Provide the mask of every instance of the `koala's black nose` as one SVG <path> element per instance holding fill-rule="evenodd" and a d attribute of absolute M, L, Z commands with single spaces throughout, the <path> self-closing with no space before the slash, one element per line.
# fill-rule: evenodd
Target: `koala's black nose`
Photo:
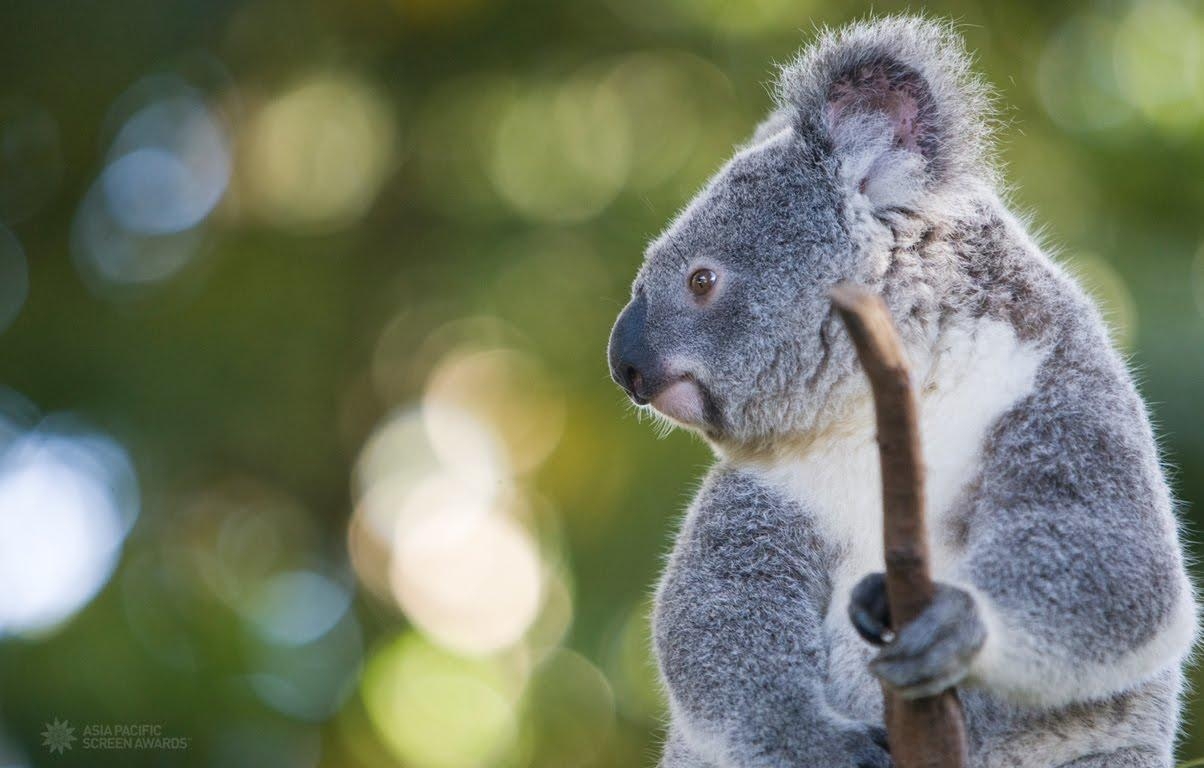
<path fill-rule="evenodd" d="M 656 360 L 646 340 L 646 329 L 647 301 L 642 292 L 629 303 L 621 313 L 612 331 L 608 352 L 610 372 L 613 379 L 638 404 L 643 405 L 648 402 L 647 380 Z"/>

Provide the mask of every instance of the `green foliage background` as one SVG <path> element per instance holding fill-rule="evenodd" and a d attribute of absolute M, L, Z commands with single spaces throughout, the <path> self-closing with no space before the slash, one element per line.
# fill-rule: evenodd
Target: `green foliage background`
<path fill-rule="evenodd" d="M 0 7 L 0 99 L 15 115 L 33 109 L 52 120 L 40 143 L 0 142 L 0 208 L 28 263 L 28 296 L 0 340 L 0 382 L 47 413 L 71 412 L 126 446 L 139 478 L 142 511 L 108 583 L 72 620 L 46 635 L 0 638 L 0 765 L 652 766 L 662 715 L 645 649 L 644 608 L 680 511 L 709 459 L 705 447 L 680 433 L 656 440 L 606 377 L 604 343 L 645 245 L 767 111 L 774 62 L 787 61 L 815 24 L 840 24 L 870 9 L 828 0 L 250 0 L 128 0 L 113 2 L 6 0 Z M 1001 95 L 1001 151 L 1015 203 L 1105 303 L 1159 425 L 1189 539 L 1198 540 L 1204 496 L 1204 183 L 1204 7 L 1185 0 L 1050 2 L 929 3 L 927 11 L 960 19 L 968 45 Z M 481 385 L 512 451 L 525 455 L 528 436 L 546 447 L 509 481 L 524 500 L 518 526 L 536 546 L 545 583 L 539 619 L 518 643 L 483 655 L 458 652 L 421 627 L 349 562 L 348 527 L 362 495 L 354 467 L 373 430 L 431 396 L 431 374 L 462 345 L 511 351 L 519 362 L 506 386 Z M 104 168 L 123 94 L 149 75 L 173 73 L 200 91 L 229 138 L 231 179 L 179 270 L 140 282 L 87 275 L 71 231 L 86 194 Z M 274 647 L 248 628 L 244 584 L 293 569 L 321 571 L 355 595 L 350 612 L 355 643 L 299 651 Z M 45 751 L 40 733 L 55 717 L 85 723 L 154 723 L 191 741 L 185 751 Z M 351 670 L 346 687 L 292 691 L 304 713 L 284 711 L 256 682 L 283 666 L 282 679 L 311 682 L 333 667 Z M 1191 694 L 1182 756 L 1204 755 L 1204 703 Z M 542 424 L 531 394 L 546 393 L 558 416 Z M 432 692 L 421 708 L 401 687 Z M 919 8 L 880 1 L 877 13 Z"/>

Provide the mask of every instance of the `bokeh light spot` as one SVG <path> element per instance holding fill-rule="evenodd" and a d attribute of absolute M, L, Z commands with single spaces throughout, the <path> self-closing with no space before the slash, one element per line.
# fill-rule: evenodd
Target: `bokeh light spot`
<path fill-rule="evenodd" d="M 310 642 L 296 644 L 297 635 L 292 635 L 288 644 L 261 641 L 264 634 L 260 628 L 247 642 L 247 664 L 253 670 L 248 682 L 260 699 L 281 713 L 306 721 L 322 721 L 333 715 L 354 691 L 363 660 L 362 631 L 353 613 L 345 611 L 334 625 Z M 284 626 L 279 623 L 274 629 L 277 635 Z M 311 634 L 314 626 L 304 627 Z"/>
<path fill-rule="evenodd" d="M 180 504 L 181 516 L 171 535 L 172 559 L 178 558 L 186 564 L 193 579 L 222 603 L 236 610 L 242 610 L 255 592 L 276 573 L 303 570 L 310 568 L 310 554 L 319 543 L 309 512 L 286 493 L 257 479 L 243 476 L 219 477 Z"/>
<path fill-rule="evenodd" d="M 464 653 L 485 654 L 516 646 L 535 621 L 542 603 L 545 576 L 537 546 L 514 516 L 525 516 L 525 496 L 513 482 L 513 471 L 534 469 L 558 439 L 563 416 L 556 395 L 544 392 L 546 381 L 534 361 L 509 350 L 462 350 L 449 353 L 431 376 L 422 408 L 394 412 L 374 431 L 362 449 L 353 474 L 358 501 L 347 534 L 352 563 L 361 581 L 376 595 L 396 603 L 417 626 L 441 645 Z M 544 633 L 564 632 L 553 616 Z M 565 622 L 571 615 L 571 601 L 566 600 L 562 612 Z"/>
<path fill-rule="evenodd" d="M 378 735 L 402 763 L 413 768 L 462 768 L 487 764 L 510 749 L 516 732 L 514 705 L 505 674 L 493 660 L 459 658 L 433 646 L 414 633 L 407 633 L 374 653 L 363 673 L 362 691 L 365 707 Z"/>
<path fill-rule="evenodd" d="M 109 151 L 110 163 L 100 178 L 109 212 L 121 226 L 131 233 L 157 235 L 179 232 L 196 226 L 210 214 L 226 190 L 230 175 L 230 156 L 224 131 L 199 94 L 185 88 L 183 93 L 152 103 L 134 114 L 117 134 Z"/>
<path fill-rule="evenodd" d="M 466 653 L 480 654 L 500 650 L 516 643 L 536 618 L 541 601 L 542 573 L 534 543 L 518 524 L 492 511 L 482 499 L 472 497 L 451 477 L 433 479 L 409 500 L 408 522 L 398 528 L 392 571 L 392 584 L 397 601 L 413 622 L 445 646 Z"/>
<path fill-rule="evenodd" d="M 401 531 L 432 516 L 463 509 L 484 510 L 494 505 L 502 477 L 500 450 L 491 434 L 466 415 L 454 424 L 455 431 L 450 440 L 464 452 L 449 466 L 432 447 L 423 410 L 411 409 L 394 413 L 376 429 L 365 445 L 356 464 L 354 482 L 358 499 L 348 534 L 352 562 L 360 579 L 374 594 L 394 601 L 396 593 L 395 574 L 391 574 Z"/>
<path fill-rule="evenodd" d="M 199 253 L 205 237 L 199 226 L 212 212 L 227 190 L 232 163 L 224 128 L 199 91 L 174 76 L 159 76 L 143 79 L 124 94 L 109 116 L 121 122 L 107 152 L 108 164 L 81 202 L 71 226 L 71 250 L 78 269 L 94 294 L 117 299 L 134 289 L 162 282 L 180 273 Z"/>
<path fill-rule="evenodd" d="M 1144 116 L 1159 127 L 1171 132 L 1183 132 L 1196 128 L 1204 111 L 1204 31 L 1200 22 L 1188 8 L 1173 0 L 1151 0 L 1134 3 L 1118 29 L 1114 50 L 1117 79 L 1123 94 Z"/>
<path fill-rule="evenodd" d="M 108 580 L 138 510 L 137 486 L 132 467 L 123 449 L 104 435 L 66 430 L 47 420 L 39 428 L 10 442 L 0 455 L 0 634 L 39 634 L 58 626 L 85 605 Z"/>
<path fill-rule="evenodd" d="M 303 645 L 314 641 L 334 627 L 348 611 L 351 599 L 350 590 L 313 571 L 292 571 L 278 574 L 259 586 L 245 606 L 246 615 L 265 640 L 278 645 L 291 646 Z"/>
<path fill-rule="evenodd" d="M 71 235 L 72 254 L 83 277 L 93 291 L 101 295 L 110 296 L 125 288 L 156 283 L 168 279 L 182 270 L 200 250 L 203 240 L 202 232 L 194 229 L 158 236 L 143 236 L 126 229 L 113 216 L 106 202 L 102 186 L 98 182 L 86 195 L 72 224 Z"/>
<path fill-rule="evenodd" d="M 1113 44 L 1116 34 L 1116 22 L 1110 18 L 1091 14 L 1078 14 L 1070 17 L 1050 38 L 1041 54 L 1038 64 L 1037 92 L 1046 111 L 1061 128 L 1076 131 L 1101 131 L 1111 129 L 1123 124 L 1132 117 L 1133 110 L 1121 92 L 1116 81 L 1112 55 Z"/>
<path fill-rule="evenodd" d="M 354 482 L 357 491 L 362 497 L 387 484 L 393 484 L 403 496 L 415 487 L 420 481 L 436 472 L 441 465 L 429 442 L 421 411 L 415 408 L 393 412 L 375 429 L 362 449 L 355 466 Z M 396 515 L 389 514 L 381 517 L 371 516 L 367 521 L 377 535 L 392 538 Z M 369 507 L 366 512 L 384 511 L 382 507 Z M 391 497 L 396 498 L 396 493 L 387 493 Z"/>
<path fill-rule="evenodd" d="M 611 735 L 615 719 L 615 702 L 610 684 L 600 670 L 579 654 L 563 649 L 553 653 L 535 668 L 524 696 L 523 744 L 524 764 L 534 768 L 574 768 L 590 765 L 604 748 Z"/>
<path fill-rule="evenodd" d="M 632 145 L 631 181 L 634 186 L 649 188 L 662 182 L 680 169 L 695 150 L 703 129 L 701 109 L 695 100 L 697 93 L 691 67 L 697 60 L 684 54 L 672 55 L 634 54 L 621 61 L 609 74 L 607 81 L 617 92 L 631 121 Z"/>
<path fill-rule="evenodd" d="M 572 624 L 574 614 L 572 591 L 568 583 L 568 572 L 564 570 L 548 567 L 543 588 L 543 603 L 538 615 L 528 630 L 526 636 L 527 645 L 538 658 L 540 654 L 553 650 L 561 644 Z"/>
<path fill-rule="evenodd" d="M 507 474 L 507 459 L 504 446 L 499 435 L 469 410 L 452 404 L 433 402 L 422 409 L 424 424 L 432 447 L 443 465 L 454 470 L 460 481 L 479 489 L 495 487 L 498 481 Z"/>
<path fill-rule="evenodd" d="M 531 87 L 510 102 L 498 125 L 489 173 L 498 192 L 518 212 L 533 219 L 562 222 L 584 221 L 596 215 L 614 199 L 626 181 L 631 162 L 630 129 L 623 103 L 612 87 L 592 73 L 582 73 L 561 83 Z"/>
<path fill-rule="evenodd" d="M 525 473 L 542 463 L 558 442 L 563 429 L 564 411 L 563 399 L 551 374 L 535 358 L 515 351 L 502 349 L 450 354 L 431 374 L 423 401 L 431 443 L 444 461 L 453 465 L 480 466 L 483 460 L 468 449 L 472 446 L 484 446 L 478 450 L 488 450 L 489 439 L 473 435 L 473 425 L 482 425 L 499 440 L 504 454 L 501 458 L 512 472 Z"/>
<path fill-rule="evenodd" d="M 365 82 L 349 75 L 328 73 L 315 76 L 289 89 L 261 109 L 249 127 L 246 166 L 248 199 L 260 214 L 282 228 L 304 231 L 330 231 L 347 226 L 364 214 L 393 169 L 397 147 L 397 128 L 392 112 L 380 95 Z"/>

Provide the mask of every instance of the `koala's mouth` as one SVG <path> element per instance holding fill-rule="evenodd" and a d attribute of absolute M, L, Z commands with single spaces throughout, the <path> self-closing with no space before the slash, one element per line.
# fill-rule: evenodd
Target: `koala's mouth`
<path fill-rule="evenodd" d="M 694 377 L 688 373 L 666 376 L 645 377 L 637 371 L 632 370 L 624 377 L 614 377 L 634 404 L 641 407 L 648 406 L 670 420 L 686 427 L 701 428 L 718 425 L 718 409 L 709 390 Z"/>
<path fill-rule="evenodd" d="M 684 376 L 669 381 L 655 392 L 635 395 L 632 399 L 639 404 L 647 404 L 661 414 L 676 422 L 686 425 L 698 426 L 706 422 L 708 413 L 707 397 L 702 387 L 692 377 Z"/>

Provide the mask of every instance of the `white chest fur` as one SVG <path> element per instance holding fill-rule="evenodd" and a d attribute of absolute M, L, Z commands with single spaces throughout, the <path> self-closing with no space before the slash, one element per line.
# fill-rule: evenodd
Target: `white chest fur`
<path fill-rule="evenodd" d="M 938 578 L 953 565 L 951 554 L 943 544 L 942 527 L 948 524 L 947 513 L 966 484 L 974 479 L 987 432 L 998 418 L 1031 391 L 1044 352 L 1040 348 L 1020 343 L 1010 325 L 990 319 L 946 331 L 929 359 L 913 362 L 913 374 L 919 382 L 922 447 L 926 468 L 927 510 L 934 574 Z M 757 465 L 764 479 L 813 512 L 824 536 L 837 545 L 843 555 L 833 577 L 834 594 L 828 622 L 848 626 L 844 614 L 849 589 L 865 574 L 883 569 L 881 483 L 871 404 L 867 400 L 850 417 L 807 446 L 807 450 Z"/>

